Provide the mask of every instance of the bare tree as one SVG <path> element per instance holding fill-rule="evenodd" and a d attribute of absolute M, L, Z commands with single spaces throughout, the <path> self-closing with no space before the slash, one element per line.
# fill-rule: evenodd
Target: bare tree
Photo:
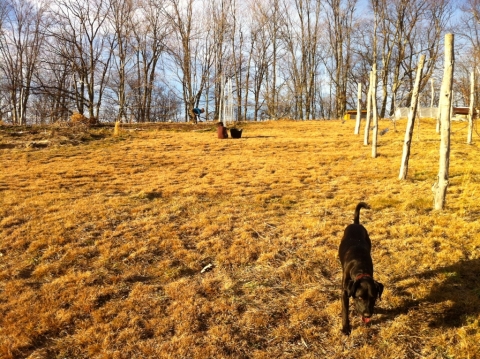
<path fill-rule="evenodd" d="M 6 80 L 6 88 L 9 95 L 10 108 L 12 115 L 12 124 L 25 125 L 27 120 L 27 111 L 29 100 L 32 90 L 34 75 L 37 70 L 40 52 L 45 38 L 44 34 L 41 30 L 46 8 L 27 0 L 5 0 L 0 11 L 3 13 L 3 28 L 0 32 L 0 70 Z"/>
<path fill-rule="evenodd" d="M 469 105 L 470 109 L 469 114 L 469 127 L 467 137 L 467 143 L 471 145 L 472 141 L 473 125 L 475 110 L 478 106 L 478 86 L 476 83 L 476 72 L 480 63 L 480 0 L 467 0 L 462 4 L 461 9 L 463 12 L 459 22 L 459 31 L 463 39 L 466 39 L 467 47 L 462 51 L 467 61 L 463 61 L 463 66 L 460 64 L 455 68 L 462 67 L 465 75 L 467 70 L 471 71 Z M 457 75 L 456 80 L 456 87 L 467 89 L 466 81 L 460 81 L 462 80 L 461 76 Z M 461 82 L 465 85 L 463 87 Z"/>
<path fill-rule="evenodd" d="M 378 27 L 376 32 L 364 24 L 355 34 L 355 43 L 359 45 L 355 47 L 356 64 L 355 71 L 355 83 L 363 76 L 365 81 L 366 68 L 370 67 L 373 61 L 371 47 L 373 46 L 375 34 L 377 34 L 378 46 L 378 55 L 377 62 L 382 66 L 378 74 L 379 80 L 379 117 L 392 116 L 396 106 L 403 104 L 410 104 L 415 77 L 416 67 L 420 54 L 426 53 L 429 59 L 425 64 L 424 72 L 425 76 L 420 86 L 422 90 L 433 75 L 441 55 L 442 41 L 441 37 L 453 12 L 452 1 L 442 0 L 371 0 L 372 13 L 376 15 Z"/>
<path fill-rule="evenodd" d="M 221 116 L 221 98 L 224 94 L 222 92 L 226 77 L 236 77 L 237 90 L 239 86 L 238 76 L 235 76 L 237 69 L 237 65 L 232 52 L 236 52 L 235 45 L 236 38 L 235 29 L 237 25 L 235 13 L 236 11 L 236 2 L 228 0 L 222 0 L 218 1 L 213 1 L 209 2 L 209 14 L 210 18 L 208 28 L 208 32 L 213 39 L 212 48 L 212 52 L 214 65 L 212 70 L 209 74 L 209 82 L 206 88 L 208 93 L 213 86 L 214 98 L 214 118 L 218 120 Z M 207 98 L 207 114 L 209 102 Z M 232 46 L 227 46 L 230 40 Z M 229 13 L 233 12 L 231 19 Z M 232 65 L 231 61 L 235 62 Z"/>
<path fill-rule="evenodd" d="M 73 0 L 56 0 L 55 5 L 52 9 L 52 15 L 58 25 L 50 28 L 50 36 L 56 38 L 59 43 L 64 45 L 56 49 L 58 55 L 65 59 L 71 66 L 73 73 L 72 85 L 73 85 L 77 111 L 82 114 L 87 110 L 89 117 L 98 119 L 111 61 L 113 51 L 110 45 L 114 43 L 105 23 L 111 6 L 106 0 L 88 0 L 80 2 Z"/>
<path fill-rule="evenodd" d="M 264 104 L 264 99 L 261 97 L 262 93 L 262 89 L 266 80 L 269 67 L 268 62 L 268 45 L 269 39 L 264 32 L 258 32 L 251 38 L 252 46 L 253 44 L 252 51 L 253 67 L 254 71 L 251 75 L 253 83 L 252 86 L 252 90 L 254 98 L 254 119 L 256 122 L 259 118 L 259 113 Z"/>
<path fill-rule="evenodd" d="M 4 81 L 0 75 L 0 123 L 3 123 L 4 115 L 8 106 L 6 105 L 8 97 L 5 97 L 3 92 L 4 86 Z M 0 36 L 3 36 L 4 26 L 4 22 L 7 17 L 8 11 L 7 3 L 5 2 L 0 2 Z M 0 64 L 0 74 L 3 74 L 2 67 Z M 2 61 L 2 57 L 0 55 L 0 61 Z"/>
<path fill-rule="evenodd" d="M 461 5 L 462 15 L 460 21 L 461 25 L 462 25 L 459 29 L 463 38 L 467 39 L 469 47 L 466 50 L 468 51 L 467 54 L 470 58 L 474 66 L 480 63 L 480 0 L 467 0 Z"/>
<path fill-rule="evenodd" d="M 320 58 L 318 54 L 321 33 L 320 29 L 321 21 L 321 7 L 319 2 L 308 0 L 295 0 L 291 8 L 285 3 L 284 8 L 282 12 L 290 14 L 290 16 L 285 16 L 284 26 L 282 28 L 282 40 L 285 48 L 288 54 L 288 63 L 284 65 L 287 69 L 291 83 L 290 91 L 295 101 L 294 117 L 298 119 L 311 119 L 315 117 L 315 87 L 317 83 L 316 77 L 320 63 Z"/>
<path fill-rule="evenodd" d="M 241 2 L 237 0 L 52 0 L 47 2 L 30 0 L 2 0 L 0 4 L 0 56 L 1 90 L 0 115 L 11 109 L 14 123 L 25 123 L 28 110 L 35 102 L 35 111 L 52 120 L 65 117 L 74 109 L 93 118 L 108 110 L 112 117 L 142 121 L 165 117 L 167 112 L 161 110 L 164 100 L 176 111 L 179 101 L 183 102 L 185 119 L 196 121 L 191 111 L 204 100 L 207 106 L 214 97 L 216 117 L 222 80 L 232 79 L 238 119 L 253 115 L 253 119 L 289 117 L 300 119 L 343 116 L 347 106 L 356 107 L 357 84 L 361 83 L 365 96 L 370 68 L 374 62 L 382 70 L 378 72 L 378 95 L 380 115 L 392 114 L 396 105 L 411 100 L 416 63 L 421 53 L 427 53 L 429 60 L 425 65 L 425 75 L 420 87 L 424 86 L 433 74 L 442 42 L 439 36 L 446 27 L 453 10 L 452 0 L 372 0 L 368 2 L 375 15 L 374 27 L 370 13 L 361 18 L 357 8 L 358 0 L 269 0 Z M 469 69 L 476 64 L 480 38 L 478 28 L 480 0 L 465 0 L 462 5 L 465 25 L 460 28 L 471 50 L 463 68 Z M 467 85 L 464 96 L 469 97 Z M 44 16 L 48 7 L 50 16 Z"/>
<path fill-rule="evenodd" d="M 271 45 L 271 38 L 268 33 L 266 24 L 270 19 L 266 16 L 267 12 L 260 7 L 264 4 L 253 2 L 251 10 L 252 18 L 250 23 L 249 46 L 247 65 L 247 71 L 245 85 L 250 88 L 253 96 L 253 120 L 256 121 L 260 118 L 260 111 L 263 106 L 265 101 L 262 97 L 262 90 L 265 86 L 270 65 L 269 49 Z M 245 112 L 247 109 L 247 99 L 245 99 Z"/>
<path fill-rule="evenodd" d="M 326 24 L 327 36 L 331 50 L 331 62 L 327 67 L 331 75 L 331 79 L 334 85 L 334 92 L 336 97 L 335 106 L 335 116 L 339 118 L 343 117 L 346 109 L 346 103 L 348 76 L 352 67 L 351 58 L 352 36 L 352 32 L 354 25 L 354 16 L 357 3 L 357 0 L 325 0 L 324 5 L 327 12 L 326 19 Z"/>
<path fill-rule="evenodd" d="M 242 106 L 242 103 L 246 103 L 248 101 L 249 89 L 246 80 L 249 71 L 247 51 L 248 47 L 248 38 L 247 40 L 248 29 L 246 29 L 246 24 L 236 17 L 235 22 L 236 25 L 234 33 L 234 37 L 237 38 L 236 45 L 232 43 L 232 46 L 234 50 L 233 56 L 234 60 L 234 64 L 236 71 L 237 104 L 237 120 L 246 120 L 247 118 L 248 108 Z M 273 83 L 276 84 L 276 78 L 274 75 Z M 273 97 L 276 102 L 276 96 L 274 93 Z M 275 102 L 274 106 L 276 106 Z"/>
<path fill-rule="evenodd" d="M 285 115 L 284 111 L 279 109 L 279 90 L 281 85 L 278 84 L 279 76 L 278 77 L 279 59 L 279 54 L 281 45 L 280 40 L 280 35 L 281 27 L 285 22 L 280 9 L 280 2 L 273 0 L 270 9 L 270 20 L 266 23 L 271 40 L 271 69 L 268 75 L 266 91 L 266 98 L 268 113 L 270 118 L 275 119 Z"/>
<path fill-rule="evenodd" d="M 145 0 L 140 3 L 141 7 L 137 10 L 139 19 L 133 29 L 134 39 L 132 46 L 135 53 L 135 63 L 132 75 L 128 79 L 129 86 L 132 96 L 131 105 L 131 111 L 138 122 L 152 121 L 152 107 L 158 74 L 157 66 L 160 60 L 161 55 L 165 52 L 166 44 L 166 39 L 168 32 L 165 18 L 163 12 L 163 2 L 154 0 Z M 167 108 L 166 114 L 177 107 L 173 105 L 177 102 L 172 99 L 163 105 Z"/>
<path fill-rule="evenodd" d="M 41 55 L 40 65 L 41 71 L 35 73 L 37 86 L 35 100 L 37 105 L 35 110 L 40 114 L 42 123 L 47 122 L 53 123 L 59 120 L 67 120 L 71 114 L 72 108 L 72 100 L 74 99 L 72 89 L 72 76 L 73 72 L 69 63 L 65 58 L 58 56 L 56 52 L 59 47 L 64 45 L 59 43 L 53 38 L 48 37 Z"/>
<path fill-rule="evenodd" d="M 110 7 L 111 11 L 108 13 L 111 25 L 115 32 L 115 36 L 111 39 L 112 43 L 110 45 L 114 50 L 113 62 L 116 66 L 118 76 L 118 80 L 116 88 L 118 99 L 118 112 L 117 121 L 124 121 L 126 118 L 126 107 L 127 63 L 132 53 L 133 30 L 137 25 L 134 14 L 137 9 L 139 4 L 134 0 L 110 0 Z"/>
<path fill-rule="evenodd" d="M 3 32 L 4 22 L 7 16 L 8 12 L 8 7 L 6 2 L 1 2 L 0 5 L 0 32 Z"/>
<path fill-rule="evenodd" d="M 178 71 L 182 87 L 182 95 L 185 105 L 185 115 L 191 122 L 196 123 L 196 118 L 193 112 L 193 108 L 198 104 L 207 81 L 209 71 L 213 60 L 211 56 L 211 46 L 214 42 L 205 33 L 206 24 L 200 21 L 202 18 L 200 8 L 195 8 L 195 0 L 189 0 L 185 1 L 177 0 L 166 0 L 164 8 L 164 14 L 171 29 L 171 37 L 168 42 L 167 48 L 175 67 Z"/>

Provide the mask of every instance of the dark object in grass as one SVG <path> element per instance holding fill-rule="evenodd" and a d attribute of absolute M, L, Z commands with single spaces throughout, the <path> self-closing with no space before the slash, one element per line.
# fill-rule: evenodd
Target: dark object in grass
<path fill-rule="evenodd" d="M 244 129 L 240 129 L 232 128 L 231 130 L 230 128 L 230 133 L 232 138 L 241 138 L 243 130 Z"/>

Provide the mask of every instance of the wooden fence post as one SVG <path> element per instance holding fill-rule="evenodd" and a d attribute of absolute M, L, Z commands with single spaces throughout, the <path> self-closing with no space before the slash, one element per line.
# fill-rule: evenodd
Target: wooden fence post
<path fill-rule="evenodd" d="M 469 124 L 467 138 L 467 144 L 472 144 L 473 124 L 474 115 L 475 93 L 475 68 L 471 73 L 470 81 L 471 81 L 470 97 L 469 112 L 468 121 L 469 119 Z"/>
<path fill-rule="evenodd" d="M 361 99 L 362 95 L 361 90 L 361 83 L 358 83 L 357 102 L 357 109 L 356 124 L 354 134 L 358 135 L 359 133 L 361 121 Z"/>
<path fill-rule="evenodd" d="M 408 164 L 410 152 L 410 149 L 417 110 L 419 93 L 419 89 L 422 76 L 425 59 L 425 55 L 421 55 L 418 66 L 417 71 L 413 92 L 411 103 L 408 115 L 407 127 L 406 129 L 403 148 L 403 152 L 399 177 L 400 180 L 405 180 L 407 176 L 408 168 Z"/>
<path fill-rule="evenodd" d="M 436 184 L 435 182 L 433 189 L 435 193 L 434 203 L 434 207 L 436 210 L 440 210 L 444 209 L 447 188 L 449 183 L 449 167 L 450 145 L 450 127 L 451 113 L 452 91 L 454 64 L 454 34 L 445 34 L 445 57 L 444 72 L 442 84 L 442 91 L 440 94 L 441 99 L 440 102 L 441 106 L 440 115 L 440 125 L 441 135 L 440 150 L 439 171 Z"/>
<path fill-rule="evenodd" d="M 372 73 L 373 73 L 372 78 L 373 82 L 372 93 L 371 92 L 372 101 L 373 128 L 372 137 L 372 158 L 376 158 L 377 156 L 377 150 L 378 128 L 378 120 L 377 103 L 376 99 L 377 91 L 376 93 L 377 83 L 377 72 L 376 63 L 374 63 Z"/>
<path fill-rule="evenodd" d="M 372 85 L 373 87 L 372 81 L 372 77 L 373 71 L 371 71 L 370 74 L 369 81 L 369 85 L 367 95 L 367 112 L 364 135 L 364 144 L 365 146 L 369 144 L 369 136 L 371 117 L 371 99 Z"/>

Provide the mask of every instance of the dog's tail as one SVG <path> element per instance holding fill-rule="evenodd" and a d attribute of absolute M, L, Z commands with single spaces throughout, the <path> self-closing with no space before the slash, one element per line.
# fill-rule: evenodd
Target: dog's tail
<path fill-rule="evenodd" d="M 363 202 L 360 202 L 356 207 L 354 214 L 354 224 L 359 224 L 360 222 L 359 223 L 360 210 L 361 208 L 370 209 L 369 205 Z"/>

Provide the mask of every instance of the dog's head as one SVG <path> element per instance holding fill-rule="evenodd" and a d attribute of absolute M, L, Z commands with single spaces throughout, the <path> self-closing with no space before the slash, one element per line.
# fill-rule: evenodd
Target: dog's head
<path fill-rule="evenodd" d="M 355 299 L 355 308 L 358 314 L 362 315 L 362 320 L 366 323 L 368 323 L 374 312 L 374 308 L 377 298 L 380 299 L 383 292 L 384 286 L 380 283 L 376 281 L 370 276 L 365 276 L 365 277 L 358 279 L 354 281 L 350 281 L 348 287 L 347 292 L 349 296 Z"/>

